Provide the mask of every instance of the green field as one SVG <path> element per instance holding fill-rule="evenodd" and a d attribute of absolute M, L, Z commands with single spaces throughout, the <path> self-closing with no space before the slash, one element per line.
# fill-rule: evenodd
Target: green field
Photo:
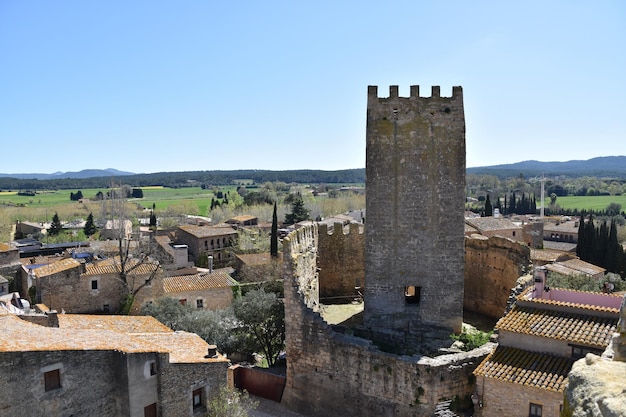
<path fill-rule="evenodd" d="M 622 210 L 626 210 L 626 195 L 619 196 L 575 196 L 557 197 L 556 204 L 560 206 L 563 209 L 571 209 L 600 211 L 606 209 L 609 204 L 614 203 L 620 204 L 622 206 Z M 550 202 L 549 196 L 545 201 L 547 207 Z"/>
<path fill-rule="evenodd" d="M 159 209 L 165 209 L 171 205 L 175 205 L 188 200 L 193 200 L 205 212 L 211 200 L 214 196 L 212 190 L 203 189 L 199 187 L 175 188 L 155 187 L 143 187 L 143 198 L 139 199 L 129 199 L 129 201 L 138 203 L 147 208 L 151 208 L 153 204 Z M 73 203 L 70 199 L 70 193 L 75 193 L 80 190 L 57 190 L 39 192 L 34 196 L 23 196 L 17 195 L 17 191 L 4 191 L 0 192 L 0 206 L 52 207 L 64 204 Z M 107 189 L 82 189 L 83 198 L 93 200 L 98 192 L 106 193 Z"/>
<path fill-rule="evenodd" d="M 137 203 L 146 208 L 151 208 L 154 204 L 157 210 L 166 210 L 168 207 L 190 201 L 197 205 L 200 213 L 206 213 L 214 194 L 212 190 L 195 187 L 176 188 L 156 187 L 142 187 L 144 198 L 128 200 Z M 51 207 L 71 202 L 70 197 L 71 192 L 75 193 L 80 190 L 52 190 L 38 193 L 34 196 L 19 196 L 16 191 L 0 191 L 0 206 Z M 619 196 L 576 196 L 558 197 L 555 203 L 564 209 L 604 210 L 611 203 L 621 204 L 623 210 L 626 209 L 626 195 Z M 106 189 L 82 189 L 82 193 L 84 198 L 93 200 L 99 191 L 106 192 Z M 223 192 L 234 191 L 236 187 L 222 187 Z M 549 197 L 546 197 L 546 207 L 550 202 Z"/>

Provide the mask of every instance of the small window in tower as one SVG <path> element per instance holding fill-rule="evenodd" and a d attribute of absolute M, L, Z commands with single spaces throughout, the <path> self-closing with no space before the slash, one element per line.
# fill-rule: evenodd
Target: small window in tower
<path fill-rule="evenodd" d="M 98 290 L 98 281 L 96 280 L 91 280 L 91 289 L 94 290 Z"/>
<path fill-rule="evenodd" d="M 417 286 L 406 286 L 405 289 L 405 302 L 408 304 L 419 304 L 421 295 L 421 287 Z"/>

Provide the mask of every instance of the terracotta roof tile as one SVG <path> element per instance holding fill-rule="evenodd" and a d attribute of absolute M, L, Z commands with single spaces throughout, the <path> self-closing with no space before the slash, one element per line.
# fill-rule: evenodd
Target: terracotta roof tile
<path fill-rule="evenodd" d="M 184 231 L 198 238 L 205 238 L 219 236 L 223 236 L 236 235 L 237 231 L 233 229 L 229 224 L 227 227 L 187 225 L 183 225 L 178 227 L 179 229 Z"/>
<path fill-rule="evenodd" d="M 74 259 L 70 258 L 65 258 L 49 264 L 33 269 L 33 271 L 36 277 L 40 278 L 55 274 L 71 269 L 76 268 L 80 266 L 80 262 Z"/>
<path fill-rule="evenodd" d="M 227 359 L 220 355 L 216 358 L 206 358 L 208 344 L 194 333 L 174 332 L 155 323 L 155 319 L 136 316 L 121 318 L 117 316 L 59 315 L 59 327 L 47 327 L 27 322 L 14 315 L 0 315 L 0 326 L 3 330 L 3 336 L 0 340 L 0 352 L 47 351 L 92 350 L 112 350 L 130 353 L 155 352 L 169 353 L 169 362 L 177 363 L 227 362 Z"/>
<path fill-rule="evenodd" d="M 510 347 L 498 346 L 474 371 L 475 375 L 551 391 L 563 392 L 567 381 L 567 376 L 575 360 L 568 358 L 536 352 L 532 352 Z"/>
<path fill-rule="evenodd" d="M 92 263 L 86 264 L 86 272 L 82 275 L 90 276 L 112 274 L 117 274 L 120 270 L 120 266 L 119 257 L 115 257 Z M 128 267 L 132 268 L 131 274 L 142 275 L 148 275 L 154 272 L 154 268 L 158 268 L 158 264 L 150 262 L 146 262 L 135 268 L 134 266 L 138 261 L 130 260 L 128 266 Z"/>
<path fill-rule="evenodd" d="M 202 273 L 178 276 L 168 277 L 163 279 L 163 286 L 166 293 L 184 292 L 219 288 L 237 285 L 237 282 L 224 271 L 215 271 L 211 273 Z"/>
<path fill-rule="evenodd" d="M 581 313 L 558 311 L 535 307 L 520 306 L 516 305 L 508 314 L 498 321 L 496 327 L 500 330 L 554 339 L 564 340 L 568 342 L 601 348 L 606 348 L 616 328 L 618 317 L 599 317 Z"/>
<path fill-rule="evenodd" d="M 123 333 L 170 333 L 174 331 L 160 322 L 152 316 L 136 316 L 106 315 L 61 314 L 57 315 L 60 328 L 79 330 L 110 330 Z"/>

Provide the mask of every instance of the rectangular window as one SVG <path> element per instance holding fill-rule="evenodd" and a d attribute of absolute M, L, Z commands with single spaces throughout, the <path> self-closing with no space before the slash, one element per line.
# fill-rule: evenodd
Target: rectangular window
<path fill-rule="evenodd" d="M 203 400 L 203 390 L 202 388 L 198 388 L 192 392 L 193 409 L 196 410 L 200 409 L 204 407 Z"/>
<path fill-rule="evenodd" d="M 46 392 L 54 390 L 61 388 L 60 369 L 56 369 L 44 373 L 44 383 Z"/>
<path fill-rule="evenodd" d="M 197 299 L 196 302 L 196 307 L 200 309 L 204 307 L 203 304 L 203 299 Z"/>
<path fill-rule="evenodd" d="M 156 375 L 156 362 L 152 361 L 151 363 L 150 361 L 150 375 L 152 376 Z"/>
<path fill-rule="evenodd" d="M 179 299 L 179 303 L 182 305 L 186 305 L 187 301 L 186 299 Z"/>
<path fill-rule="evenodd" d="M 537 404 L 531 403 L 530 404 L 529 413 L 529 417 L 542 417 L 542 406 Z"/>
<path fill-rule="evenodd" d="M 405 302 L 408 304 L 419 304 L 421 295 L 421 287 L 415 286 L 406 286 L 405 289 Z"/>
<path fill-rule="evenodd" d="M 91 289 L 93 290 L 97 290 L 98 288 L 98 281 L 96 280 L 91 280 Z"/>

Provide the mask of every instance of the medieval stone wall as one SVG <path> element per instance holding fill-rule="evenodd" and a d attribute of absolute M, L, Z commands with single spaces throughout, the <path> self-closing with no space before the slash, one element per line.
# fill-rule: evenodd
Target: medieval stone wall
<path fill-rule="evenodd" d="M 366 161 L 367 193 L 366 273 L 364 323 L 368 328 L 383 329 L 408 334 L 415 334 L 426 327 L 439 326 L 454 332 L 461 332 L 463 303 L 463 253 L 465 186 L 465 130 L 462 87 L 453 87 L 451 97 L 440 97 L 440 87 L 432 87 L 431 97 L 420 97 L 419 86 L 410 86 L 410 97 L 398 97 L 398 86 L 390 86 L 389 97 L 379 97 L 376 85 L 368 88 Z"/>
<path fill-rule="evenodd" d="M 330 232 L 325 224 L 319 224 L 319 243 L 318 247 L 319 253 L 318 259 L 319 273 L 319 296 L 322 303 L 330 304 L 335 302 L 342 303 L 349 302 L 356 294 L 355 287 L 363 288 L 365 272 L 365 236 L 362 224 L 350 224 L 346 233 L 341 223 L 336 223 Z"/>
<path fill-rule="evenodd" d="M 494 318 L 500 318 L 504 313 L 511 290 L 517 285 L 517 279 L 528 272 L 530 265 L 530 248 L 525 245 L 507 238 L 499 237 L 488 237 L 475 235 L 465 239 L 465 261 L 464 308 Z"/>
<path fill-rule="evenodd" d="M 0 401 L 0 408 L 2 415 L 27 416 L 109 416 L 113 417 L 129 415 L 127 409 L 120 402 L 121 395 L 116 379 L 116 370 L 119 360 L 117 352 L 109 351 L 48 351 L 44 352 L 0 352 L 0 359 Z M 53 368 L 60 369 L 61 388 L 46 392 L 44 385 L 44 373 Z"/>
<path fill-rule="evenodd" d="M 466 399 L 474 390 L 472 372 L 494 346 L 488 345 L 471 352 L 429 358 L 422 356 L 398 356 L 380 351 L 368 340 L 350 335 L 349 329 L 340 332 L 325 322 L 316 311 L 318 300 L 317 272 L 318 236 L 317 225 L 302 228 L 290 234 L 283 242 L 285 297 L 286 331 L 287 365 L 287 381 L 282 401 L 288 408 L 310 416 L 323 416 L 334 415 L 372 417 L 389 416 L 431 416 L 438 402 L 443 399 Z"/>

